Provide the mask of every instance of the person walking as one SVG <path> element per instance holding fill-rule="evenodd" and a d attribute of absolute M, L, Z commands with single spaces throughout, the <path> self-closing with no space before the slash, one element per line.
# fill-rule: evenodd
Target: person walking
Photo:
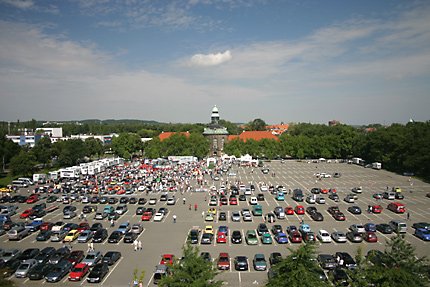
<path fill-rule="evenodd" d="M 94 245 L 92 241 L 90 244 L 90 251 L 94 251 Z"/>
<path fill-rule="evenodd" d="M 138 250 L 142 250 L 143 248 L 142 247 L 142 243 L 139 239 L 138 244 Z"/>
<path fill-rule="evenodd" d="M 202 218 L 204 218 L 204 214 L 205 214 L 203 210 L 202 212 Z"/>
<path fill-rule="evenodd" d="M 407 219 L 409 222 L 410 218 L 410 214 L 411 213 L 407 212 Z"/>
<path fill-rule="evenodd" d="M 186 203 L 186 198 L 184 196 L 183 201 L 184 206 Z"/>
<path fill-rule="evenodd" d="M 177 219 L 176 215 L 173 215 L 173 223 L 176 223 L 176 219 Z"/>
<path fill-rule="evenodd" d="M 138 241 L 136 240 L 133 241 L 134 251 L 137 251 L 138 245 Z"/>
<path fill-rule="evenodd" d="M 89 242 L 88 245 L 87 252 L 90 252 L 91 250 L 91 245 Z"/>

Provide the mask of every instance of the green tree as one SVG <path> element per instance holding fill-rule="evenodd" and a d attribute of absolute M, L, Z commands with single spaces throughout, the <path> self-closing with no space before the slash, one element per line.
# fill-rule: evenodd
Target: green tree
<path fill-rule="evenodd" d="M 288 248 L 291 254 L 275 266 L 274 269 L 275 276 L 271 278 L 266 286 L 269 287 L 281 287 L 285 286 L 292 287 L 320 287 L 330 286 L 329 284 L 319 278 L 320 268 L 316 262 L 316 247 L 315 243 L 307 243 L 302 245 L 297 249 L 295 250 Z"/>
<path fill-rule="evenodd" d="M 10 167 L 12 175 L 16 176 L 19 175 L 28 176 L 32 175 L 33 171 L 35 170 L 36 160 L 35 156 L 30 152 L 27 152 L 23 150 L 21 150 L 19 154 L 13 157 L 10 162 Z"/>
<path fill-rule="evenodd" d="M 103 143 L 98 139 L 92 137 L 87 139 L 86 139 L 84 143 L 87 152 L 86 155 L 90 157 L 91 156 L 98 156 L 102 155 L 104 150 Z"/>
<path fill-rule="evenodd" d="M 52 145 L 51 140 L 47 137 L 43 137 L 38 141 L 37 141 L 35 145 L 32 150 L 32 151 L 36 158 L 37 162 L 38 162 L 44 165 L 48 164 L 50 162 L 52 155 Z"/>
<path fill-rule="evenodd" d="M 264 120 L 258 118 L 248 123 L 247 128 L 248 130 L 255 131 L 262 131 L 266 130 L 266 124 Z"/>
<path fill-rule="evenodd" d="M 79 139 L 73 139 L 65 141 L 57 142 L 53 145 L 53 153 L 58 155 L 57 165 L 62 166 L 72 166 L 84 161 L 85 155 L 87 154 L 86 147 L 83 141 Z"/>
<path fill-rule="evenodd" d="M 112 148 L 115 153 L 121 157 L 128 159 L 134 154 L 135 154 L 141 151 L 143 146 L 140 138 L 137 134 L 133 133 L 121 133 L 118 137 L 114 137 L 112 140 Z"/>
<path fill-rule="evenodd" d="M 199 255 L 199 249 L 188 244 L 183 247 L 183 260 L 176 260 L 171 267 L 172 274 L 163 278 L 158 285 L 162 287 L 164 286 L 175 287 L 218 287 L 222 285 L 222 281 L 217 281 L 213 278 L 218 274 L 212 262 L 207 261 L 200 256 Z"/>
<path fill-rule="evenodd" d="M 7 139 L 5 135 L 1 135 L 3 136 L 0 136 L 0 155 L 1 169 L 3 172 L 4 165 L 8 165 L 12 157 L 20 153 L 21 148 L 20 146 Z"/>

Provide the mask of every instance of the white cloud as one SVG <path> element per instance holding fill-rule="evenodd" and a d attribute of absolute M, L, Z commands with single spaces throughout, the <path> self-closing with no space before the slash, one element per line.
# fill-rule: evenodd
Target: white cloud
<path fill-rule="evenodd" d="M 219 53 L 213 54 L 215 53 L 209 54 L 196 54 L 191 57 L 190 61 L 192 65 L 197 66 L 215 66 L 229 61 L 232 59 L 232 55 L 230 51 L 226 50 L 225 52 Z"/>
<path fill-rule="evenodd" d="M 13 6 L 20 9 L 28 9 L 33 7 L 34 6 L 34 2 L 31 0 L 4 0 L 0 1 L 2 2 L 9 5 Z"/>

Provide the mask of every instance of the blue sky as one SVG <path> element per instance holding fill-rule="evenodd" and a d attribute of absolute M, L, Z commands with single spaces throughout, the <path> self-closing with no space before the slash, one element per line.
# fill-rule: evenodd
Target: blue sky
<path fill-rule="evenodd" d="M 325 123 L 332 118 L 350 124 L 406 122 L 411 118 L 420 121 L 429 120 L 430 94 L 430 1 L 393 1 L 312 0 L 298 1 L 195 0 L 181 1 L 116 0 L 0 0 L 0 120 L 76 120 L 93 118 L 104 119 L 143 119 L 167 122 L 208 122 L 213 104 L 219 106 L 221 118 L 235 122 L 247 122 L 259 117 L 271 124 L 283 122 L 304 122 Z"/>

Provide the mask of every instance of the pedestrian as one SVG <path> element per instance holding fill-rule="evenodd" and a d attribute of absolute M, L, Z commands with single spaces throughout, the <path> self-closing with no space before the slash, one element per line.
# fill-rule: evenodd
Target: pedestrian
<path fill-rule="evenodd" d="M 197 206 L 196 202 L 194 206 L 195 211 L 197 211 L 198 204 Z"/>
<path fill-rule="evenodd" d="M 184 196 L 183 201 L 184 206 L 186 203 L 186 198 Z"/>
<path fill-rule="evenodd" d="M 192 207 L 192 206 L 190 203 L 189 208 L 190 211 Z"/>
<path fill-rule="evenodd" d="M 202 218 L 204 218 L 204 214 L 205 214 L 203 210 L 202 212 Z"/>
<path fill-rule="evenodd" d="M 91 246 L 89 242 L 88 245 L 87 252 L 91 251 Z"/>
<path fill-rule="evenodd" d="M 111 227 L 114 227 L 115 223 L 114 224 L 114 219 L 111 219 L 110 224 L 111 222 Z"/>
<path fill-rule="evenodd" d="M 173 215 L 173 223 L 176 223 L 176 219 L 177 219 L 176 215 Z"/>
<path fill-rule="evenodd" d="M 90 251 L 94 251 L 94 245 L 92 241 L 90 244 Z"/>
<path fill-rule="evenodd" d="M 143 248 L 142 247 L 142 243 L 139 239 L 138 244 L 138 250 L 142 250 Z"/>
<path fill-rule="evenodd" d="M 138 241 L 136 240 L 133 241 L 134 251 L 137 251 L 138 245 Z"/>
<path fill-rule="evenodd" d="M 407 220 L 410 220 L 410 214 L 411 213 L 407 212 Z"/>

